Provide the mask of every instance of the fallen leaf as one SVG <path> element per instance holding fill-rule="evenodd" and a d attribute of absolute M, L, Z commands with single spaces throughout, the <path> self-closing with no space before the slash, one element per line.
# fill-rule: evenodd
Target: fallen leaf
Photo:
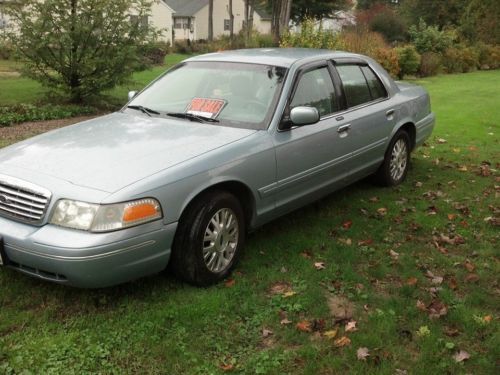
<path fill-rule="evenodd" d="M 332 339 L 336 337 L 338 332 L 338 330 L 329 330 L 325 332 L 324 331 L 323 336 L 326 337 L 328 339 Z"/>
<path fill-rule="evenodd" d="M 393 260 L 398 260 L 399 258 L 399 256 L 400 254 L 391 249 L 389 252 L 390 255 Z"/>
<path fill-rule="evenodd" d="M 374 203 L 379 201 L 379 197 L 375 197 L 377 196 L 369 198 L 369 201 Z"/>
<path fill-rule="evenodd" d="M 219 366 L 222 370 L 226 372 L 231 371 L 234 369 L 234 365 L 229 363 L 230 364 L 220 364 Z"/>
<path fill-rule="evenodd" d="M 266 328 L 263 328 L 262 331 L 262 337 L 266 338 L 267 337 L 273 334 L 273 331 Z"/>
<path fill-rule="evenodd" d="M 295 291 L 289 290 L 291 291 L 288 291 L 284 293 L 283 292 L 283 297 L 286 298 L 292 297 L 293 296 L 297 294 Z"/>
<path fill-rule="evenodd" d="M 369 353 L 369 349 L 365 347 L 361 347 L 357 349 L 357 359 L 360 360 L 365 361 L 368 356 L 370 355 Z"/>
<path fill-rule="evenodd" d="M 466 261 L 464 264 L 464 265 L 468 272 L 473 272 L 475 269 L 475 265 L 470 262 L 471 261 Z"/>
<path fill-rule="evenodd" d="M 479 277 L 477 274 L 471 273 L 472 274 L 468 274 L 465 278 L 465 281 L 469 283 L 473 283 L 478 282 L 480 278 Z"/>
<path fill-rule="evenodd" d="M 352 332 L 357 331 L 357 330 L 356 326 L 357 322 L 353 320 L 352 320 L 348 322 L 345 327 L 345 332 Z"/>
<path fill-rule="evenodd" d="M 335 295 L 329 295 L 327 298 L 328 307 L 329 307 L 331 315 L 335 318 L 336 321 L 346 321 L 351 319 L 353 315 L 354 307 L 352 303 L 346 298 L 341 296 Z"/>
<path fill-rule="evenodd" d="M 492 316 L 490 315 L 488 315 L 484 317 L 483 320 L 485 323 L 490 323 L 492 320 Z"/>
<path fill-rule="evenodd" d="M 458 363 L 462 362 L 469 359 L 470 358 L 470 354 L 467 352 L 463 350 L 458 351 L 453 357 L 454 360 Z"/>
<path fill-rule="evenodd" d="M 427 309 L 429 313 L 429 317 L 432 319 L 437 319 L 447 314 L 448 310 L 447 306 L 439 300 L 435 299 L 427 306 Z"/>
<path fill-rule="evenodd" d="M 312 258 L 312 255 L 310 251 L 306 250 L 300 253 L 300 255 L 304 258 L 308 259 Z"/>
<path fill-rule="evenodd" d="M 385 216 L 387 213 L 387 208 L 382 207 L 382 208 L 377 209 L 377 213 L 382 216 Z"/>
<path fill-rule="evenodd" d="M 304 320 L 297 323 L 296 326 L 297 329 L 302 332 L 312 332 L 312 329 L 311 322 L 307 321 L 308 320 Z"/>
<path fill-rule="evenodd" d="M 407 285 L 411 286 L 415 286 L 417 284 L 418 280 L 418 279 L 414 277 L 410 277 L 406 282 Z"/>
<path fill-rule="evenodd" d="M 269 293 L 275 295 L 279 294 L 283 294 L 289 291 L 291 291 L 291 286 L 289 283 L 285 282 L 277 282 L 273 284 L 272 284 L 270 288 L 269 289 Z"/>
<path fill-rule="evenodd" d="M 373 244 L 373 240 L 371 239 L 365 239 L 367 240 L 362 240 L 358 241 L 358 246 L 368 246 L 372 244 Z"/>
<path fill-rule="evenodd" d="M 353 223 L 351 220 L 347 220 L 349 221 L 345 221 L 342 225 L 343 229 L 350 229 Z"/>
<path fill-rule="evenodd" d="M 427 307 L 426 307 L 425 303 L 420 300 L 417 300 L 416 305 L 417 308 L 422 311 L 427 311 Z"/>
<path fill-rule="evenodd" d="M 321 270 L 325 269 L 325 263 L 323 262 L 316 262 L 315 261 L 314 266 L 316 269 L 317 270 Z"/>
<path fill-rule="evenodd" d="M 334 341 L 334 345 L 337 347 L 341 347 L 348 346 L 351 344 L 351 340 L 346 336 L 342 336 L 342 337 Z"/>
<path fill-rule="evenodd" d="M 445 334 L 450 337 L 455 337 L 459 335 L 459 330 L 456 328 L 445 326 L 443 331 L 444 331 Z"/>
<path fill-rule="evenodd" d="M 449 214 L 447 215 L 448 219 L 448 220 L 452 221 L 456 219 L 455 218 L 458 216 L 455 214 Z"/>
<path fill-rule="evenodd" d="M 454 277 L 450 277 L 448 281 L 448 285 L 450 289 L 455 290 L 458 288 L 458 284 L 456 278 Z"/>
<path fill-rule="evenodd" d="M 282 325 L 288 325 L 292 323 L 292 321 L 291 321 L 287 318 L 285 318 L 281 320 L 280 323 Z"/>
<path fill-rule="evenodd" d="M 229 288 L 229 287 L 233 287 L 235 285 L 235 281 L 234 279 L 230 279 L 225 282 L 225 286 Z"/>
<path fill-rule="evenodd" d="M 415 187 L 419 188 L 423 186 L 423 183 L 418 181 L 415 183 Z"/>
<path fill-rule="evenodd" d="M 343 238 L 339 238 L 338 240 L 339 242 L 349 246 L 353 245 L 352 244 L 352 240 L 349 238 L 345 239 Z"/>

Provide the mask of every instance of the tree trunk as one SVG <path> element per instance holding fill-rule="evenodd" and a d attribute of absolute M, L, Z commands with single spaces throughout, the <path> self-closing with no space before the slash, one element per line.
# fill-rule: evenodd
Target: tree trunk
<path fill-rule="evenodd" d="M 234 37 L 234 23 L 233 4 L 233 0 L 229 0 L 229 16 L 230 20 L 229 24 L 230 32 L 230 37 L 232 41 Z"/>
<path fill-rule="evenodd" d="M 71 47 L 69 59 L 69 76 L 68 78 L 71 96 L 71 101 L 77 103 L 81 101 L 81 94 L 79 90 L 80 84 L 80 79 L 77 65 L 78 65 L 77 58 L 78 60 L 78 43 L 77 36 L 75 30 L 76 18 L 77 16 L 78 0 L 71 0 L 71 24 L 70 29 Z"/>
<path fill-rule="evenodd" d="M 208 39 L 209 41 L 213 41 L 213 12 L 214 0 L 209 0 L 209 5 L 208 24 Z"/>
<path fill-rule="evenodd" d="M 280 40 L 281 36 L 288 27 L 290 19 L 291 12 L 292 0 L 270 0 L 272 7 L 272 34 L 277 44 Z"/>
<path fill-rule="evenodd" d="M 254 0 L 249 0 L 249 14 L 248 19 L 247 36 L 248 40 L 251 36 L 251 35 L 253 28 L 254 9 Z"/>

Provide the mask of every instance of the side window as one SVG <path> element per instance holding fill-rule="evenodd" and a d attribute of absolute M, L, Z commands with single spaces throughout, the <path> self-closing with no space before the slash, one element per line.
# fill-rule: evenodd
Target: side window
<path fill-rule="evenodd" d="M 340 65 L 336 67 L 341 79 L 346 97 L 348 106 L 353 107 L 368 102 L 372 100 L 371 94 L 367 82 L 363 73 L 358 65 Z"/>
<path fill-rule="evenodd" d="M 302 106 L 308 106 L 317 108 L 321 117 L 332 113 L 338 110 L 338 103 L 330 73 L 326 67 L 322 67 L 305 73 L 301 77 L 290 105 L 291 108 Z"/>
<path fill-rule="evenodd" d="M 382 83 L 369 66 L 362 66 L 361 68 L 363 72 L 368 83 L 372 98 L 374 100 L 387 97 L 387 93 Z"/>

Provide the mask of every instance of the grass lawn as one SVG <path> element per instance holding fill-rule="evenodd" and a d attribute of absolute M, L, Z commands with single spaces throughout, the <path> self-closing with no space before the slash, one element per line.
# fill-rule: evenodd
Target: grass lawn
<path fill-rule="evenodd" d="M 14 74 L 20 69 L 20 64 L 10 61 L 0 60 L 0 106 L 8 106 L 20 103 L 30 104 L 45 100 L 46 94 L 44 88 L 37 82 L 25 77 L 20 77 Z M 189 55 L 175 54 L 168 54 L 165 59 L 165 65 L 152 68 L 152 69 L 136 73 L 133 75 L 131 83 L 116 88 L 107 93 L 113 100 L 124 104 L 127 100 L 127 92 L 141 89 L 148 83 L 161 74 L 167 69 L 189 57 Z"/>
<path fill-rule="evenodd" d="M 0 270 L 0 371 L 11 375 L 26 370 L 36 373 L 135 373 L 202 374 L 220 373 L 321 374 L 365 373 L 390 374 L 494 374 L 500 366 L 499 204 L 500 190 L 500 114 L 499 71 L 437 77 L 419 81 L 430 91 L 438 122 L 432 139 L 415 153 L 407 180 L 402 186 L 392 189 L 380 188 L 363 181 L 267 225 L 249 236 L 247 251 L 230 281 L 207 289 L 199 289 L 180 283 L 168 275 L 159 275 L 107 290 L 80 290 L 44 283 L 9 270 Z"/>

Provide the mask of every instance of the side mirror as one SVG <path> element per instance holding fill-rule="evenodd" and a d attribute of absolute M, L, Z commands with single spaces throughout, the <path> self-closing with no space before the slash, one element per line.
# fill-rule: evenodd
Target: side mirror
<path fill-rule="evenodd" d="M 317 123 L 320 119 L 320 115 L 317 109 L 313 107 L 300 106 L 292 109 L 290 113 L 290 119 L 293 125 L 298 126 L 302 126 L 309 125 Z"/>
<path fill-rule="evenodd" d="M 130 101 L 136 96 L 138 92 L 136 91 L 130 91 L 128 94 L 128 100 Z"/>

